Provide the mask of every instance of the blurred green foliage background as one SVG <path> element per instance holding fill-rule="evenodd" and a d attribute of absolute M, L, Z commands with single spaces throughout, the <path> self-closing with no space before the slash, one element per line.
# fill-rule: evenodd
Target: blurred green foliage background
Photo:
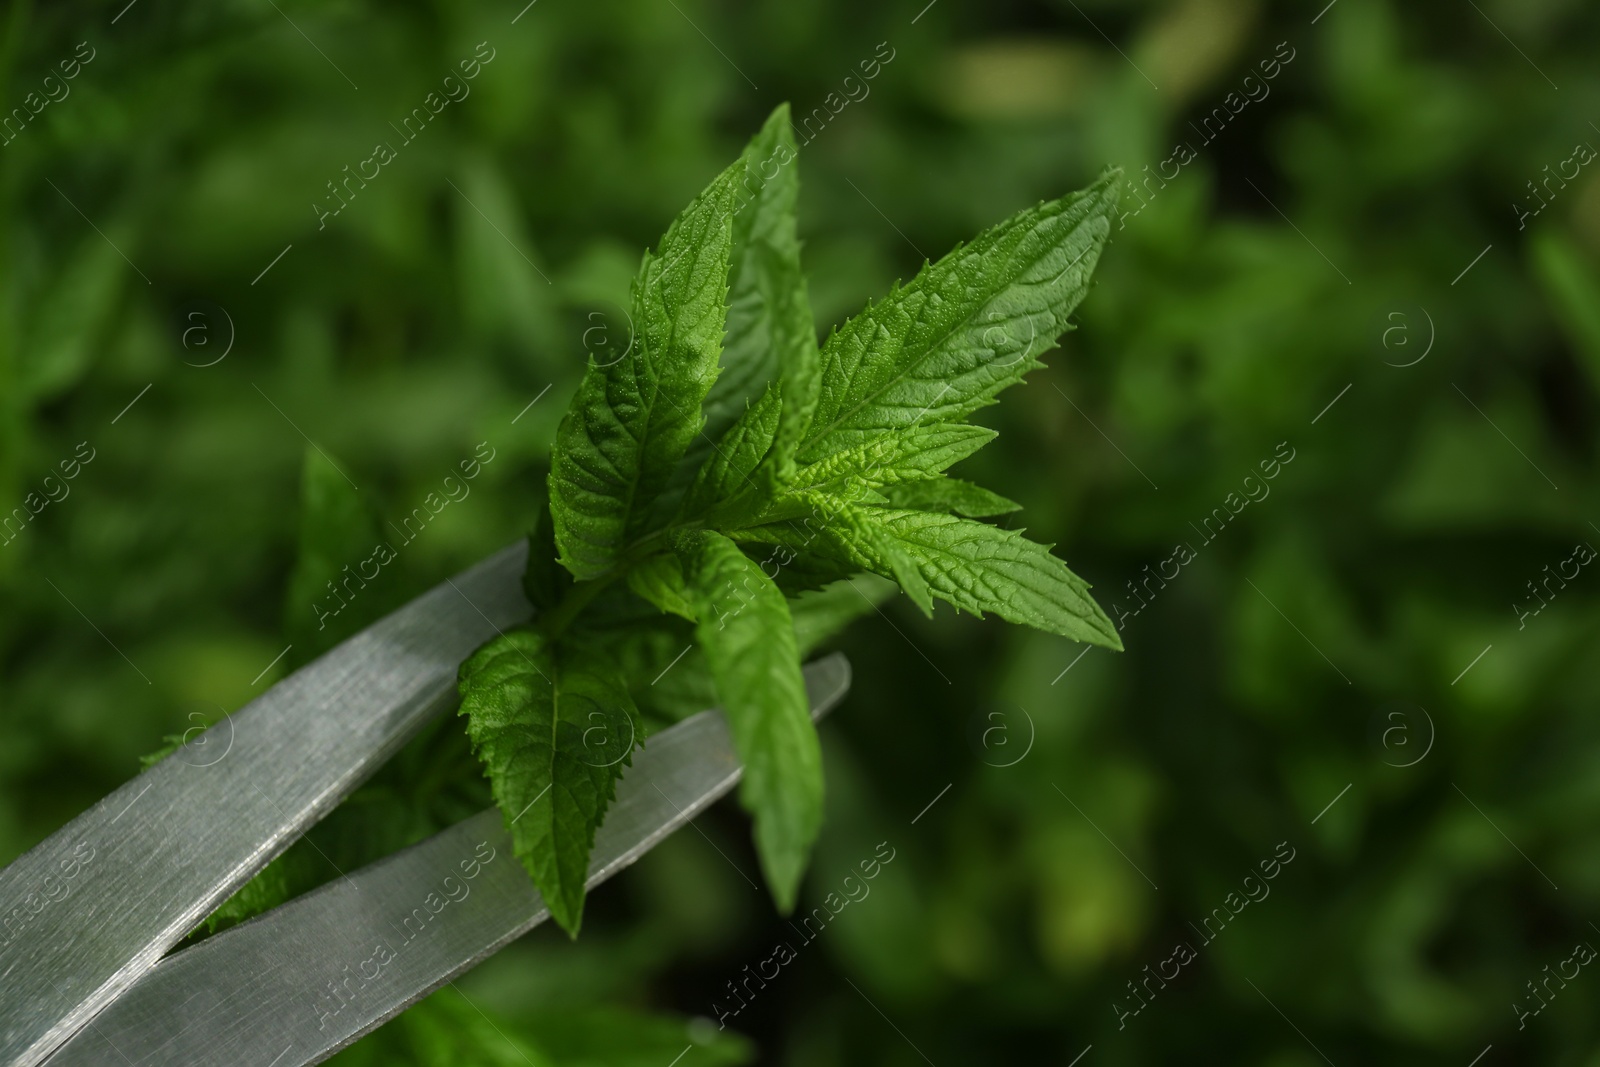
<path fill-rule="evenodd" d="M 248 0 L 12 3 L 3 12 L 0 107 L 24 109 L 0 144 L 0 509 L 59 495 L 0 549 L 0 862 L 15 857 L 131 775 L 162 738 L 244 705 L 308 648 L 261 672 L 309 621 L 304 596 L 290 593 L 310 439 L 393 521 L 486 441 L 497 459 L 401 556 L 355 626 L 523 534 L 553 430 L 586 360 L 585 331 L 615 329 L 637 255 L 783 99 L 829 120 L 802 150 L 802 237 L 821 330 L 983 227 L 1121 163 L 1131 188 L 1077 333 L 987 419 L 1002 432 L 971 476 L 1025 505 L 1015 519 L 1064 555 L 1126 623 L 1122 656 L 942 611 L 930 623 L 898 600 L 846 632 L 856 689 L 825 729 L 830 815 L 801 907 L 815 906 L 882 841 L 897 851 L 873 886 L 730 1025 L 750 1040 L 710 1040 L 713 1000 L 790 931 L 740 873 L 755 871 L 744 820 L 726 803 L 595 894 L 579 941 L 540 929 L 437 997 L 343 1055 L 352 1063 L 660 1064 L 751 1061 L 792 1064 L 1054 1063 L 1230 1062 L 1468 1064 L 1600 1064 L 1599 975 L 1538 987 L 1581 940 L 1600 944 L 1600 574 L 1548 582 L 1580 542 L 1600 543 L 1595 471 L 1600 384 L 1600 174 L 1575 146 L 1600 144 L 1600 12 L 1575 0 L 999 1 L 733 3 L 714 0 L 449 4 Z M 392 130 L 482 43 L 494 57 L 409 144 Z M 399 150 L 335 217 L 328 189 L 382 140 Z M 1283 841 L 1294 851 L 1260 902 L 1226 903 Z M 1284 445 L 1295 457 L 1244 507 L 1245 480 Z M 1183 941 L 1198 953 L 1166 986 L 1141 984 Z M 1216 907 L 1238 911 L 1211 944 L 1198 928 Z M 1183 543 L 1195 558 L 1149 584 Z M 94 458 L 61 479 L 82 442 Z"/>

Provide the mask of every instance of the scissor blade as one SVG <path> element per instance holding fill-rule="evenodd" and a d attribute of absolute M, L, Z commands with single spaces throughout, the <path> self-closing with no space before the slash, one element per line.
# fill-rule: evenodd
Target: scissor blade
<path fill-rule="evenodd" d="M 520 542 L 418 598 L 268 690 L 265 694 L 131 781 L 0 872 L 0 1064 L 33 1067 L 153 964 L 205 916 L 368 777 L 426 722 L 453 702 L 458 665 L 475 647 L 531 614 L 518 582 L 527 549 Z"/>
<path fill-rule="evenodd" d="M 516 857 L 499 809 L 491 809 L 417 844 L 161 961 L 58 1051 L 47 1067 L 297 1067 L 320 1062 L 545 920 L 549 912 Z M 722 714 L 707 711 L 665 730 L 638 749 L 596 838 L 588 880 L 590 888 L 622 869 L 730 789 L 741 772 Z M 805 672 L 814 715 L 820 716 L 841 699 L 849 687 L 849 663 L 837 653 L 810 665 Z"/>

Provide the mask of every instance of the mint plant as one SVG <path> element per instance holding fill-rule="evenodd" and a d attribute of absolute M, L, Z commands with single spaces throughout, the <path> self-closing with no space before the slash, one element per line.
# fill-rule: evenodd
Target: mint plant
<path fill-rule="evenodd" d="M 777 109 L 741 156 L 684 209 L 640 266 L 630 296 L 633 334 L 625 351 L 591 361 L 555 439 L 542 519 L 532 535 L 525 587 L 538 612 L 531 624 L 486 643 L 460 669 L 461 713 L 521 858 L 558 923 L 575 936 L 581 921 L 589 852 L 633 746 L 654 725 L 716 702 L 724 711 L 745 771 L 740 791 L 765 876 L 779 909 L 790 910 L 822 816 L 821 753 L 801 674 L 801 656 L 831 619 L 849 615 L 834 583 L 866 572 L 891 580 L 926 614 L 936 601 L 1118 650 L 1117 632 L 1076 575 L 1045 546 L 978 519 L 1016 510 L 1016 504 L 944 472 L 996 436 L 966 420 L 1035 368 L 1085 294 L 1116 210 L 1116 172 L 1077 193 L 1024 210 L 930 265 L 817 343 L 796 237 L 796 151 L 786 106 Z"/>

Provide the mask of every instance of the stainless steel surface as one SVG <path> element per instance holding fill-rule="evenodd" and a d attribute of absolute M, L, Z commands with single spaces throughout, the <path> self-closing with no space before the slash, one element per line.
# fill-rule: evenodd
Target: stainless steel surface
<path fill-rule="evenodd" d="M 514 854 L 500 810 L 491 809 L 412 847 L 161 961 L 51 1058 L 47 1067 L 202 1067 L 288 1067 L 319 1062 L 540 923 L 549 913 Z M 636 752 L 596 839 L 588 881 L 591 887 L 625 867 L 735 785 L 740 769 L 721 713 L 705 712 L 654 736 Z M 807 667 L 806 678 L 815 716 L 821 716 L 849 689 L 849 663 L 837 653 Z"/>
<path fill-rule="evenodd" d="M 132 982 L 224 899 L 349 793 L 432 716 L 452 704 L 458 664 L 484 641 L 530 615 L 518 581 L 527 549 L 518 543 L 431 591 L 268 690 L 264 695 L 122 787 L 0 873 L 0 1064 L 33 1066 Z"/>

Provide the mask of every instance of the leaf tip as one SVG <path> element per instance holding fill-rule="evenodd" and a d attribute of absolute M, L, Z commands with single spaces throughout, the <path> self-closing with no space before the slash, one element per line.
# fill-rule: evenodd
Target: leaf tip
<path fill-rule="evenodd" d="M 804 870 L 805 864 L 803 859 L 798 862 L 781 864 L 768 863 L 763 855 L 763 866 L 766 882 L 776 910 L 779 914 L 786 917 L 793 913 L 797 904 L 800 883 Z"/>
<path fill-rule="evenodd" d="M 564 902 L 558 907 L 555 901 L 546 901 L 552 920 L 565 932 L 570 940 L 576 942 L 582 924 L 583 899 L 580 893 L 575 904 L 571 902 Z"/>

